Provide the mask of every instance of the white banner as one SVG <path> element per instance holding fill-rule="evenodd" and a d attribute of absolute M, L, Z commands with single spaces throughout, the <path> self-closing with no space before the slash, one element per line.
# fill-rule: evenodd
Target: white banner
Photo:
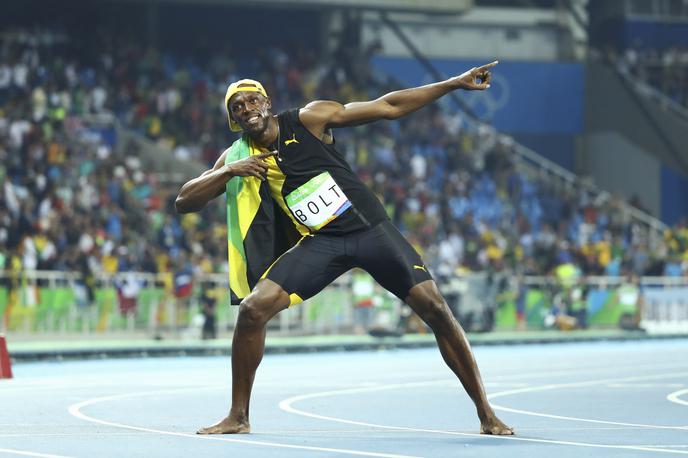
<path fill-rule="evenodd" d="M 643 291 L 644 301 L 642 311 L 642 317 L 640 325 L 650 333 L 660 333 L 664 334 L 679 333 L 684 333 L 688 332 L 688 287 L 666 287 L 662 288 L 645 288 Z"/>

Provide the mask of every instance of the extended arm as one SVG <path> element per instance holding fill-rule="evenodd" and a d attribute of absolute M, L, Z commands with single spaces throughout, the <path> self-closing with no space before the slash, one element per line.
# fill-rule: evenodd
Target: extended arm
<path fill-rule="evenodd" d="M 300 111 L 300 118 L 303 124 L 315 135 L 320 138 L 325 130 L 332 127 L 341 127 L 358 125 L 382 119 L 396 119 L 412 112 L 457 89 L 474 90 L 483 90 L 489 88 L 491 76 L 489 70 L 499 62 L 495 61 L 489 64 L 472 69 L 462 74 L 443 81 L 413 88 L 396 91 L 386 94 L 375 100 L 363 102 L 355 102 L 344 105 L 331 101 L 316 101 L 309 104 Z"/>
<path fill-rule="evenodd" d="M 204 172 L 200 176 L 185 183 L 180 190 L 175 202 L 175 208 L 178 213 L 187 213 L 201 211 L 208 202 L 224 193 L 227 181 L 236 176 L 253 176 L 264 181 L 267 170 L 267 165 L 264 159 L 270 156 L 274 156 L 276 152 L 265 153 L 253 156 L 224 165 L 227 152 L 226 150 L 216 162 L 213 168 Z"/>

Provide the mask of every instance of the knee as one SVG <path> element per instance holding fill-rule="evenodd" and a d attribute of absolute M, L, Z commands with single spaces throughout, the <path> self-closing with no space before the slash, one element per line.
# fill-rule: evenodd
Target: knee
<path fill-rule="evenodd" d="M 270 308 L 269 303 L 265 298 L 258 298 L 249 296 L 242 301 L 239 307 L 239 313 L 237 321 L 237 326 L 243 328 L 259 328 L 265 326 L 272 316 L 269 312 Z"/>
<path fill-rule="evenodd" d="M 259 301 L 248 298 L 246 298 L 241 303 L 239 307 L 239 313 L 237 321 L 237 327 L 244 328 L 259 328 L 265 325 L 269 320 L 265 309 Z"/>
<path fill-rule="evenodd" d="M 450 324 L 452 320 L 451 312 L 446 302 L 440 298 L 441 299 L 429 299 L 419 310 L 419 314 L 424 321 L 433 329 Z"/>
<path fill-rule="evenodd" d="M 429 325 L 433 329 L 452 323 L 453 317 L 450 308 L 439 292 L 432 288 L 423 288 L 412 292 L 409 303 L 423 321 Z"/>

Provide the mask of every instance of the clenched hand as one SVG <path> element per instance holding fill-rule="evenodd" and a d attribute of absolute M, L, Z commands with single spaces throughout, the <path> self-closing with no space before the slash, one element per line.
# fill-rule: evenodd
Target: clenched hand
<path fill-rule="evenodd" d="M 228 164 L 228 166 L 231 171 L 233 176 L 239 176 L 244 177 L 249 176 L 253 176 L 263 181 L 266 179 L 268 169 L 268 165 L 265 161 L 266 158 L 278 155 L 277 151 L 271 151 L 273 152 L 264 153 L 248 157 Z"/>

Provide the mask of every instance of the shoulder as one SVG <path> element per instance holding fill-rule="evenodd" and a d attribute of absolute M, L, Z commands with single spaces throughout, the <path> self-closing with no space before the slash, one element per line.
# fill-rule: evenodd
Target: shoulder
<path fill-rule="evenodd" d="M 332 120 L 344 107 L 341 103 L 335 101 L 325 100 L 318 100 L 309 103 L 298 111 L 298 118 L 301 123 L 318 137 L 319 137 Z"/>
<path fill-rule="evenodd" d="M 328 118 L 333 114 L 345 108 L 341 103 L 329 100 L 317 100 L 309 103 L 298 111 L 301 119 L 313 117 L 324 118 Z"/>

